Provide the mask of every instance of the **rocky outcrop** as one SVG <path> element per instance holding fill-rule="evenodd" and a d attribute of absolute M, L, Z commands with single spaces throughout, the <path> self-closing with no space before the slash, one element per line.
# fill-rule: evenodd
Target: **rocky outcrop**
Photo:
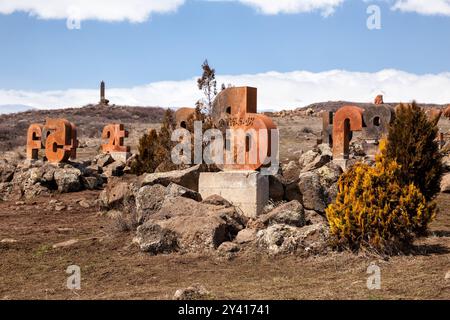
<path fill-rule="evenodd" d="M 142 250 L 148 248 L 147 242 L 144 240 L 150 237 L 146 234 L 150 229 L 153 234 L 157 230 L 161 230 L 161 232 L 168 233 L 176 237 L 177 246 L 172 247 L 173 251 L 177 250 L 198 252 L 204 250 L 216 249 L 221 244 L 226 241 L 230 241 L 234 239 L 238 232 L 244 228 L 244 222 L 233 207 L 228 208 L 197 202 L 191 199 L 182 197 L 175 198 L 167 198 L 164 202 L 160 210 L 155 214 L 149 217 L 147 221 L 141 226 L 137 230 L 135 241 L 139 245 Z M 151 234 L 150 239 L 154 239 L 155 235 Z"/>
<path fill-rule="evenodd" d="M 199 175 L 203 169 L 202 165 L 197 165 L 190 168 L 183 170 L 164 172 L 152 173 L 144 175 L 141 182 L 142 186 L 149 185 L 160 184 L 167 187 L 170 183 L 174 183 L 192 190 L 198 191 L 198 185 Z"/>
<path fill-rule="evenodd" d="M 268 213 L 263 215 L 258 218 L 264 225 L 285 224 L 298 227 L 302 227 L 306 224 L 303 206 L 297 200 L 293 200 L 293 201 L 283 204 L 275 208 Z"/>
<path fill-rule="evenodd" d="M 322 250 L 326 245 L 326 232 L 323 225 L 318 224 L 302 227 L 304 228 L 298 228 L 283 224 L 275 224 L 265 229 L 259 231 L 256 236 L 256 240 L 258 247 L 266 251 L 271 254 L 288 254 L 295 253 L 300 251 L 305 252 L 317 252 Z"/>
<path fill-rule="evenodd" d="M 142 224 L 145 221 L 152 215 L 159 211 L 163 203 L 166 196 L 166 188 L 161 185 L 157 184 L 149 186 L 151 185 L 141 187 L 138 191 L 136 195 L 136 208 L 138 223 Z"/>

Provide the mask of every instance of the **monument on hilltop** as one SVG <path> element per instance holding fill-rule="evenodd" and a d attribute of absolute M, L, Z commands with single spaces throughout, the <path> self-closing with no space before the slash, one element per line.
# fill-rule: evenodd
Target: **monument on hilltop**
<path fill-rule="evenodd" d="M 107 106 L 109 104 L 109 100 L 105 98 L 105 82 L 103 81 L 101 81 L 100 86 L 100 99 L 99 104 L 103 106 Z"/>

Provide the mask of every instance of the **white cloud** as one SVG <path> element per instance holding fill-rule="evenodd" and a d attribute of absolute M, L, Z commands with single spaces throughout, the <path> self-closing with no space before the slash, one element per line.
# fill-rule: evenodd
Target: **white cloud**
<path fill-rule="evenodd" d="M 185 0 L 87 0 L 0 0 L 0 13 L 5 14 L 10 14 L 17 11 L 24 12 L 42 19 L 58 19 L 77 18 L 81 20 L 122 21 L 127 20 L 131 22 L 143 22 L 149 19 L 150 15 L 154 13 L 166 13 L 175 11 L 177 8 L 184 4 Z"/>
<path fill-rule="evenodd" d="M 276 0 L 278 1 L 270 0 L 237 0 L 246 5 L 252 6 L 257 9 L 264 14 L 273 15 L 283 13 L 292 14 L 299 13 L 303 13 L 315 11 L 321 11 L 323 16 L 328 16 L 334 12 L 336 8 L 344 2 L 344 0 Z"/>
<path fill-rule="evenodd" d="M 428 15 L 443 15 L 450 16 L 450 0 L 397 0 L 391 9 L 398 10 L 404 12 L 414 12 L 419 14 Z"/>
<path fill-rule="evenodd" d="M 392 102 L 408 102 L 414 99 L 420 102 L 435 103 L 450 103 L 450 73 L 418 75 L 390 69 L 374 73 L 366 73 L 337 70 L 317 73 L 298 71 L 286 73 L 272 72 L 250 75 L 217 75 L 218 83 L 232 84 L 238 86 L 248 85 L 258 87 L 258 104 L 260 110 L 272 109 L 276 110 L 298 108 L 316 102 L 343 100 L 347 100 L 359 102 L 371 102 L 377 94 L 381 93 L 385 94 L 385 101 Z M 146 85 L 130 88 L 107 88 L 107 97 L 113 104 L 173 107 L 193 106 L 196 100 L 200 98 L 201 94 L 196 85 L 196 78 L 182 81 L 173 81 L 157 82 Z M 0 100 L 2 104 L 20 105 L 27 105 L 45 109 L 80 106 L 90 103 L 96 103 L 99 99 L 99 89 L 69 89 L 71 90 L 38 92 L 10 90 L 0 90 Z"/>
<path fill-rule="evenodd" d="M 175 11 L 188 0 L 94 0 L 0 0 L 0 14 L 10 14 L 16 12 L 25 12 L 42 19 L 61 19 L 74 18 L 82 20 L 119 21 L 142 22 L 147 21 L 152 13 L 166 13 Z M 232 1 L 239 2 L 257 9 L 260 13 L 271 15 L 286 13 L 286 14 L 303 13 L 315 11 L 320 11 L 322 15 L 327 16 L 333 13 L 336 7 L 343 3 L 346 0 L 237 0 L 202 0 L 211 2 Z"/>

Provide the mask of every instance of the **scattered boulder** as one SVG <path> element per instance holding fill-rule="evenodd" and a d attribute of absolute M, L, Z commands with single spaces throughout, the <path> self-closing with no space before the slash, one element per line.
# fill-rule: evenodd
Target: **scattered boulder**
<path fill-rule="evenodd" d="M 324 199 L 325 198 L 324 193 L 323 187 L 320 183 L 320 178 L 318 174 L 314 172 L 307 172 L 300 175 L 300 180 L 298 184 L 302 197 L 303 201 L 303 205 L 306 209 L 313 210 L 320 212 L 324 212 L 327 205 Z"/>
<path fill-rule="evenodd" d="M 312 162 L 320 155 L 318 151 L 313 150 L 309 150 L 301 155 L 298 162 L 301 169 L 302 169 Z"/>
<path fill-rule="evenodd" d="M 167 198 L 164 202 L 159 212 L 149 217 L 142 227 L 138 228 L 137 235 L 137 243 L 140 244 L 139 239 L 146 239 L 147 226 L 158 225 L 162 228 L 158 230 L 168 230 L 177 237 L 178 246 L 181 250 L 198 252 L 200 250 L 215 249 L 224 242 L 233 240 L 236 235 L 244 226 L 242 219 L 233 207 L 227 208 L 201 203 L 188 198 L 180 197 L 176 198 Z M 152 228 L 151 231 L 155 233 L 158 229 Z"/>
<path fill-rule="evenodd" d="M 235 243 L 227 241 L 225 242 L 223 242 L 217 249 L 219 253 L 224 254 L 235 253 L 239 251 L 240 250 L 239 246 Z"/>
<path fill-rule="evenodd" d="M 266 250 L 272 254 L 288 254 L 300 251 L 308 252 L 312 250 L 319 252 L 321 250 L 326 246 L 324 231 L 323 225 L 312 225 L 299 228 L 294 227 L 283 224 L 275 224 L 257 233 L 257 246 Z"/>
<path fill-rule="evenodd" d="M 223 206 L 226 208 L 228 208 L 232 206 L 232 205 L 229 201 L 218 195 L 212 195 L 203 200 L 204 205 L 205 204 L 208 204 L 218 206 Z"/>
<path fill-rule="evenodd" d="M 99 167 L 105 167 L 114 162 L 114 160 L 112 156 L 108 153 L 102 153 L 95 157 L 94 161 Z"/>
<path fill-rule="evenodd" d="M 202 169 L 201 165 L 197 165 L 190 168 L 183 170 L 172 171 L 166 172 L 161 172 L 146 174 L 143 178 L 141 184 L 143 186 L 147 185 L 160 184 L 167 187 L 170 183 L 174 183 L 181 186 L 188 188 L 195 191 L 198 191 L 198 185 L 199 175 Z"/>
<path fill-rule="evenodd" d="M 105 167 L 103 167 L 103 176 L 104 174 L 107 178 L 114 177 L 119 177 L 123 175 L 124 173 L 123 171 L 125 167 L 126 166 L 124 162 L 120 161 L 114 161 L 114 162 L 110 164 Z"/>
<path fill-rule="evenodd" d="M 175 293 L 173 299 L 176 300 L 207 300 L 212 298 L 212 296 L 210 292 L 205 289 L 205 287 L 199 284 L 195 284 L 185 289 L 178 289 Z"/>
<path fill-rule="evenodd" d="M 113 178 L 108 180 L 108 183 L 104 190 L 100 193 L 99 198 L 100 205 L 105 209 L 109 209 L 122 208 L 125 202 L 134 197 L 134 193 L 136 192 L 136 188 L 134 184 L 130 184 L 124 181 L 119 178 Z"/>
<path fill-rule="evenodd" d="M 320 152 L 311 151 L 311 154 L 305 153 L 303 156 L 308 154 L 308 156 L 303 159 L 302 158 L 301 165 L 302 169 L 301 172 L 306 172 L 314 170 L 319 168 L 330 162 L 332 159 L 332 153 L 331 149 L 328 144 L 322 144 L 317 147 L 318 151 Z M 316 156 L 312 159 L 311 159 L 314 154 Z"/>
<path fill-rule="evenodd" d="M 157 184 L 155 185 L 149 185 L 141 187 L 138 191 L 136 195 L 136 208 L 138 223 L 142 224 L 148 217 L 155 213 L 159 211 L 165 199 L 166 193 L 166 188 L 161 185 Z"/>
<path fill-rule="evenodd" d="M 134 243 L 138 244 L 141 250 L 145 252 L 149 253 L 153 255 L 164 253 L 170 253 L 175 251 L 178 249 L 177 238 L 177 234 L 169 229 L 164 228 L 157 224 L 150 223 L 146 223 L 138 227 L 137 231 L 136 236 L 133 240 Z"/>
<path fill-rule="evenodd" d="M 302 201 L 302 194 L 300 190 L 298 182 L 299 182 L 299 179 L 296 180 L 287 184 L 285 190 L 285 198 L 287 201 L 291 201 L 295 200 Z"/>
<path fill-rule="evenodd" d="M 283 204 L 275 208 L 270 212 L 259 217 L 259 218 L 264 225 L 283 224 L 299 227 L 306 225 L 304 209 L 301 203 L 297 200 L 293 200 L 293 201 Z"/>
<path fill-rule="evenodd" d="M 166 197 L 183 197 L 192 199 L 196 201 L 202 201 L 202 199 L 201 195 L 197 192 L 182 186 L 178 185 L 174 183 L 171 183 L 167 186 L 166 191 Z"/>
<path fill-rule="evenodd" d="M 243 244 L 247 243 L 252 242 L 256 239 L 256 236 L 257 230 L 249 228 L 247 228 L 242 230 L 236 235 L 235 242 L 239 244 Z"/>
<path fill-rule="evenodd" d="M 72 192 L 78 191 L 82 189 L 82 185 L 80 181 L 81 171 L 75 168 L 64 168 L 60 169 L 56 169 L 54 172 L 54 179 L 56 183 L 59 192 L 63 193 Z"/>

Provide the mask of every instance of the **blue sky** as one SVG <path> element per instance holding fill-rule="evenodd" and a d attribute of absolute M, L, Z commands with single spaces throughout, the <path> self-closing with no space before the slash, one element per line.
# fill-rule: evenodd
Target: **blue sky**
<path fill-rule="evenodd" d="M 136 22 L 126 17 L 104 22 L 104 18 L 81 20 L 81 30 L 68 30 L 64 17 L 49 17 L 35 9 L 2 10 L 8 14 L 0 14 L 0 88 L 3 92 L 13 90 L 23 94 L 76 89 L 94 89 L 103 78 L 109 87 L 120 89 L 133 88 L 163 81 L 182 82 L 199 75 L 202 62 L 206 57 L 224 79 L 234 80 L 241 75 L 256 75 L 274 71 L 282 74 L 301 71 L 319 74 L 333 70 L 374 74 L 386 69 L 392 69 L 419 77 L 427 74 L 440 75 L 450 72 L 450 14 L 438 14 L 444 7 L 437 6 L 437 12 L 427 13 L 413 0 L 405 10 L 391 10 L 396 1 L 327 0 L 334 11 L 326 17 L 324 13 L 326 7 L 309 10 L 296 10 L 289 7 L 287 11 L 267 14 L 264 6 L 246 5 L 236 1 L 202 1 L 188 0 L 183 4 L 176 4 L 174 11 L 166 13 L 153 12 L 148 20 Z M 381 7 L 381 30 L 369 30 L 366 25 L 368 6 L 374 3 Z M 19 98 L 5 95 L 0 104 L 21 102 Z M 435 0 L 439 4 L 450 7 L 450 0 Z M 43 7 L 52 6 L 52 1 L 41 1 Z M 0 13 L 4 4 L 5 0 L 0 0 Z M 24 103 L 34 104 L 25 98 Z M 287 0 L 295 3 L 303 0 Z"/>

